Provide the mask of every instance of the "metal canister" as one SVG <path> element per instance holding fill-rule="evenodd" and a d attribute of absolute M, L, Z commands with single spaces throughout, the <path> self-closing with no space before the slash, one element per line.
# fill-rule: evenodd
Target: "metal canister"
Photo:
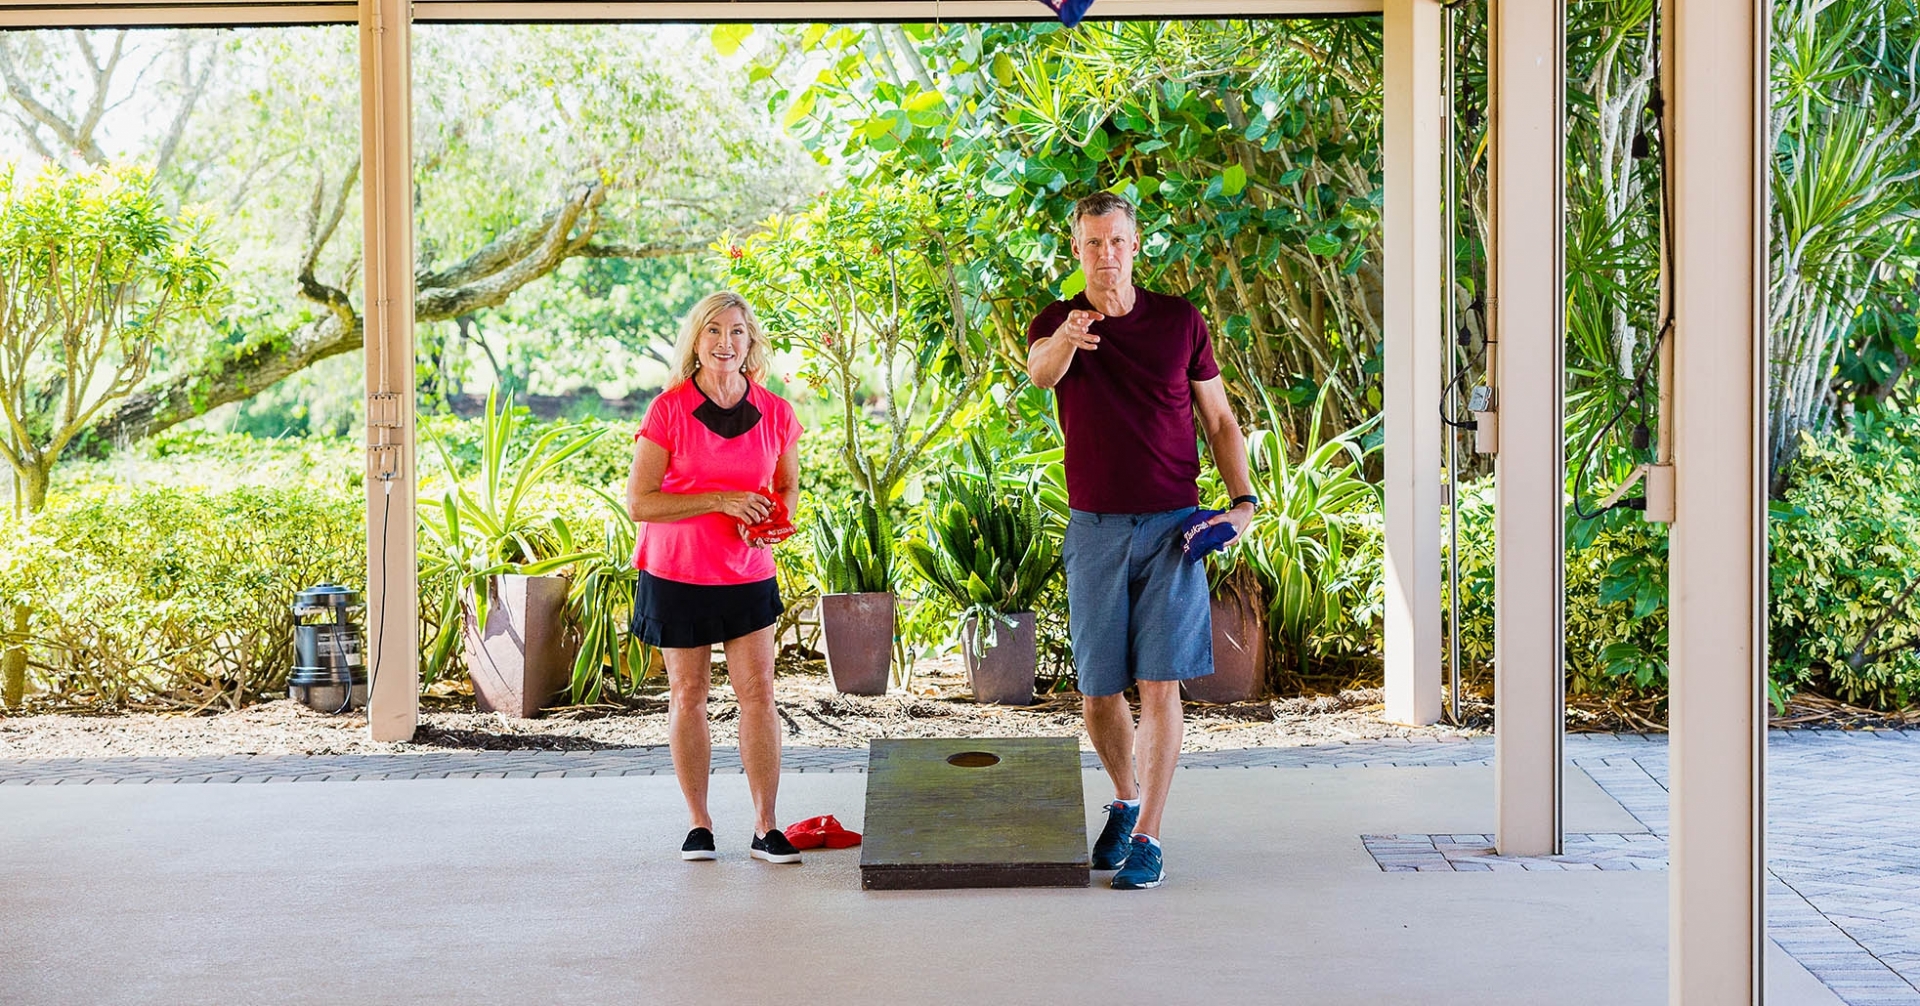
<path fill-rule="evenodd" d="M 366 706 L 367 684 L 362 627 L 358 617 L 365 611 L 361 593 L 334 584 L 322 583 L 296 593 L 294 606 L 294 662 L 288 679 L 289 697 L 319 712 L 341 713 Z"/>

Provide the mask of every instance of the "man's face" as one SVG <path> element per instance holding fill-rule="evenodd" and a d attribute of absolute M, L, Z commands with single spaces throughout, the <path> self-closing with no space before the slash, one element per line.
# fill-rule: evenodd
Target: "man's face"
<path fill-rule="evenodd" d="M 1140 248 L 1138 234 L 1133 222 L 1126 213 L 1118 211 L 1104 215 L 1083 217 L 1080 222 L 1079 235 L 1073 240 L 1073 250 L 1084 271 L 1090 286 L 1102 289 L 1113 289 L 1130 285 L 1133 262 Z"/>

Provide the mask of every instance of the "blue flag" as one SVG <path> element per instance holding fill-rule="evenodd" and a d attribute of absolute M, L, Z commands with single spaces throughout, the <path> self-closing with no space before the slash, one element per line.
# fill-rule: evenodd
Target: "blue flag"
<path fill-rule="evenodd" d="M 1063 23 L 1068 27 L 1076 26 L 1084 17 L 1094 0 L 1039 0 L 1046 6 L 1057 13 Z"/>

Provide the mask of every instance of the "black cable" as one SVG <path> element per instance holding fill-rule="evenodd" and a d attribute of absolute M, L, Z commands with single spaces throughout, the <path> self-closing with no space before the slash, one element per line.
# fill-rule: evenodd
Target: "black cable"
<path fill-rule="evenodd" d="M 387 591 L 385 580 L 388 538 L 390 518 L 392 480 L 398 473 L 390 473 L 379 476 L 384 484 L 384 494 L 379 551 L 380 561 L 378 582 L 380 586 L 380 600 L 377 611 L 377 631 L 383 633 Z M 374 659 L 369 670 L 368 693 L 366 707 L 368 711 L 369 725 L 371 727 L 371 707 L 380 660 L 384 657 L 384 645 L 374 649 Z M 351 675 L 349 671 L 348 691 L 349 701 L 351 694 Z"/>
<path fill-rule="evenodd" d="M 1645 509 L 1645 498 L 1618 501 L 1610 507 L 1587 512 L 1581 504 L 1580 488 L 1604 438 L 1636 404 L 1641 408 L 1641 427 L 1645 426 L 1646 404 L 1643 398 L 1647 381 L 1657 367 L 1661 350 L 1673 327 L 1675 298 L 1672 280 L 1673 258 L 1673 231 L 1671 217 L 1671 158 L 1666 133 L 1665 105 L 1662 86 L 1661 32 L 1663 28 L 1657 5 L 1654 16 L 1654 78 L 1646 110 L 1652 113 L 1658 137 L 1660 169 L 1660 198 L 1661 244 L 1660 281 L 1665 301 L 1650 353 L 1636 374 L 1627 394 L 1615 411 L 1590 440 L 1582 455 L 1572 484 L 1573 507 L 1576 516 L 1583 520 L 1595 519 L 1608 509 Z"/>

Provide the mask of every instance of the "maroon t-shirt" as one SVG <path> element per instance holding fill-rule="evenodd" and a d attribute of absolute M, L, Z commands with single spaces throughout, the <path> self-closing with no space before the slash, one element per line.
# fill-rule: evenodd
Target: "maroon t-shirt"
<path fill-rule="evenodd" d="M 1055 391 L 1065 442 L 1065 471 L 1071 508 L 1100 513 L 1149 513 L 1198 506 L 1199 462 L 1191 382 L 1210 380 L 1219 374 L 1206 324 L 1197 309 L 1183 298 L 1152 293 L 1136 286 L 1135 308 L 1124 317 L 1109 317 L 1092 325 L 1090 331 L 1102 338 L 1098 349 L 1077 351 Z M 1094 310 L 1083 292 L 1070 300 L 1050 303 L 1029 326 L 1029 344 L 1052 335 L 1071 310 Z"/>

